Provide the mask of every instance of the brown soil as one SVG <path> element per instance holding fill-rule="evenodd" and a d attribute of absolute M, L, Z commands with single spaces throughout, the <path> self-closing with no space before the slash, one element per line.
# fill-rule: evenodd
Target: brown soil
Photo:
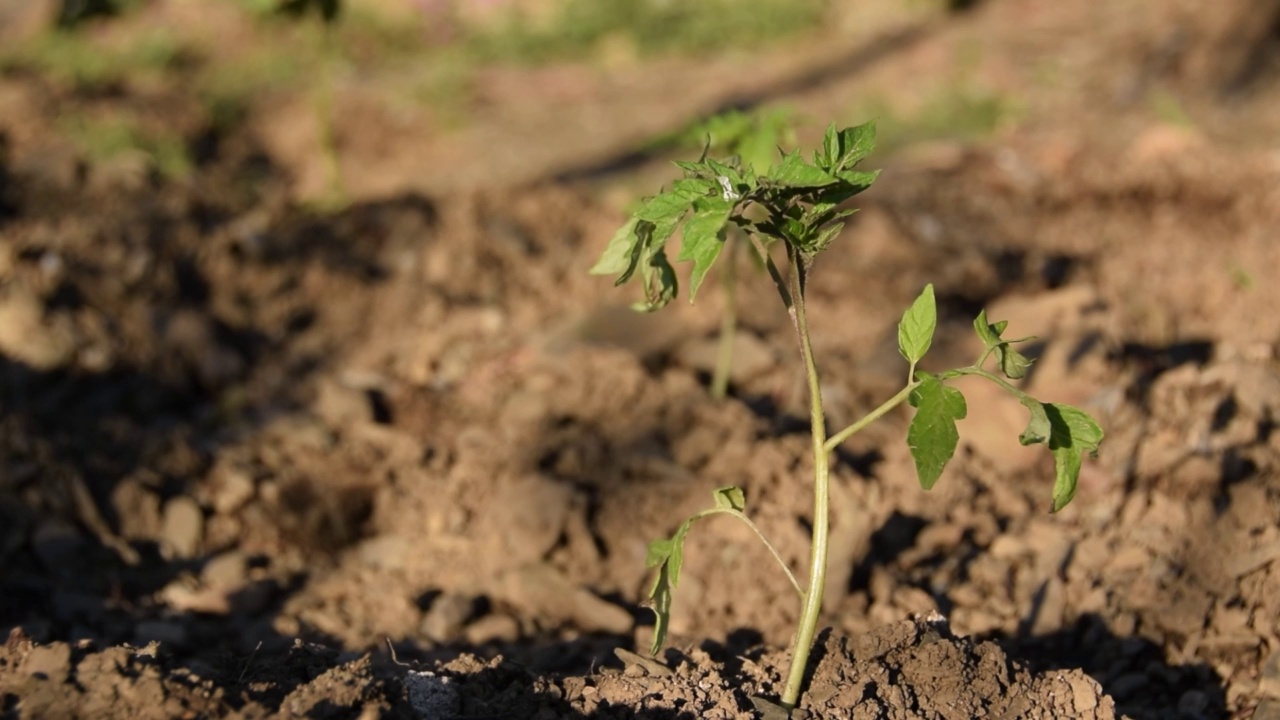
<path fill-rule="evenodd" d="M 622 152 L 641 130 L 630 121 L 667 92 L 665 65 L 627 69 L 652 84 L 590 94 L 588 116 L 617 118 L 618 133 L 583 147 L 550 139 L 496 179 L 484 125 L 516 122 L 509 106 L 479 118 L 458 147 L 446 135 L 398 154 L 364 149 L 396 131 L 373 115 L 348 116 L 342 163 L 358 202 L 328 214 L 304 204 L 316 160 L 281 145 L 274 100 L 236 129 L 217 135 L 181 83 L 91 95 L 21 70 L 0 76 L 0 623 L 0 717 L 772 718 L 766 698 L 776 698 L 798 609 L 793 592 L 749 531 L 730 522 L 706 521 L 691 534 L 667 652 L 653 661 L 630 652 L 648 645 L 644 545 L 708 504 L 714 487 L 742 485 L 750 513 L 795 569 L 808 562 L 807 413 L 789 328 L 765 277 L 748 277 L 733 397 L 719 404 L 705 394 L 720 300 L 712 291 L 653 317 L 630 314 L 627 295 L 585 272 L 623 215 L 613 197 L 652 165 Z M 980 76 L 1026 99 L 1029 114 L 1017 128 L 977 142 L 934 142 L 879 159 L 886 170 L 842 240 L 850 251 L 822 258 L 812 279 L 811 315 L 831 425 L 848 423 L 895 391 L 904 371 L 892 340 L 898 313 L 927 281 L 936 284 L 943 313 L 935 364 L 968 363 L 976 354 L 967 326 L 980 307 L 1037 340 L 1031 392 L 1095 412 L 1109 436 L 1066 512 L 1047 514 L 1052 465 L 1016 442 L 1025 411 L 982 385 L 964 386 L 971 410 L 960 454 L 931 494 L 916 487 L 899 414 L 845 444 L 833 473 L 833 543 L 824 624 L 801 714 L 816 718 L 1280 718 L 1280 288 L 1270 277 L 1280 265 L 1280 156 L 1274 141 L 1273 42 L 1249 17 L 1173 3 L 1150 15 L 1009 0 L 892 33 L 848 68 L 804 66 L 814 56 L 767 60 L 754 91 L 826 115 L 852 94 L 942 72 L 966 43 L 989 42 Z M 162 181 L 135 157 L 88 163 L 50 129 L 66 107 L 102 111 L 140 105 L 206 150 L 190 179 Z M 1204 129 L 1159 123 L 1134 99 L 1133 82 L 1175 88 Z M 1032 90 L 1026 27 L 1073 66 L 1070 83 Z M 443 147 L 465 148 L 474 165 L 447 191 L 442 175 L 409 181 L 403 168 L 440 168 Z M 506 70 L 487 76 L 521 105 L 549 72 Z M 714 107 L 727 91 L 708 73 L 671 114 Z M 517 129 L 537 138 L 547 117 Z M 383 167 L 377 190 L 357 190 Z"/>

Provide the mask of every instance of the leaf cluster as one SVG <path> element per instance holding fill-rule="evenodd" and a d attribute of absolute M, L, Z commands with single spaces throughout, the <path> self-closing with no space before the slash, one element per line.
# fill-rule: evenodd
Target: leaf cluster
<path fill-rule="evenodd" d="M 875 123 L 837 130 L 833 124 L 826 132 L 823 145 L 808 161 L 799 151 L 779 153 L 779 159 L 762 175 L 736 155 L 722 160 L 708 159 L 705 152 L 697 162 L 675 162 L 685 175 L 668 190 L 644 200 L 627 223 L 615 234 L 591 272 L 600 275 L 615 275 L 618 286 L 639 277 L 646 299 L 635 308 L 647 312 L 666 306 L 678 293 L 677 275 L 666 255 L 666 244 L 680 228 L 682 242 L 675 261 L 692 263 L 689 279 L 690 302 L 724 247 L 727 229 L 736 225 L 758 241 L 759 259 L 768 264 L 767 244 L 782 240 L 806 263 L 828 246 L 843 228 L 842 220 L 854 211 L 839 206 L 870 186 L 878 174 L 855 169 L 874 148 Z"/>
<path fill-rule="evenodd" d="M 930 345 L 936 325 L 936 310 L 932 285 L 928 287 L 905 313 L 899 325 L 899 350 L 912 365 L 915 379 L 907 401 L 917 410 L 908 430 L 908 442 L 922 487 L 927 490 L 932 488 L 956 450 L 959 438 L 957 423 L 968 415 L 964 395 L 958 389 L 945 384 L 945 380 L 964 375 L 977 375 L 995 382 L 1021 402 L 1030 412 L 1028 426 L 1018 438 L 1022 445 L 1043 444 L 1050 450 L 1056 464 L 1051 509 L 1056 513 L 1074 498 L 1083 456 L 1095 455 L 1105 435 L 1099 426 L 1087 413 L 1071 405 L 1040 402 L 1007 381 L 1024 378 L 1032 361 L 1012 347 L 1013 343 L 1025 342 L 1034 338 L 1002 339 L 1008 321 L 989 323 L 984 309 L 974 320 L 974 330 L 986 349 L 976 365 L 935 375 L 923 371 L 914 372 L 915 365 Z M 983 362 L 992 355 L 1003 378 L 982 369 Z"/>

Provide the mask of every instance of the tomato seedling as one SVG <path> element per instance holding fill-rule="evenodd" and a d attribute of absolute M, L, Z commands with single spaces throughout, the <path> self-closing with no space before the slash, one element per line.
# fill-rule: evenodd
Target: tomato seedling
<path fill-rule="evenodd" d="M 768 271 L 795 329 L 808 390 L 814 467 L 814 511 L 808 583 L 802 587 L 745 511 L 745 496 L 738 487 L 717 489 L 713 507 L 684 521 L 672 536 L 649 544 L 646 564 L 657 571 L 649 596 L 656 618 L 652 653 L 656 653 L 665 641 L 673 595 L 680 578 L 684 540 L 694 521 L 723 513 L 749 524 L 780 563 L 800 596 L 801 614 L 781 703 L 788 712 L 797 705 L 821 610 L 829 535 L 829 482 L 831 453 L 844 441 L 904 402 L 916 409 L 906 437 L 920 484 L 928 491 L 936 482 L 958 446 L 957 422 L 967 416 L 965 397 L 947 381 L 964 376 L 977 376 L 997 384 L 1027 408 L 1031 418 L 1018 440 L 1025 445 L 1044 444 L 1052 454 L 1056 468 L 1050 509 L 1056 513 L 1074 497 L 1083 456 L 1096 454 L 1104 433 L 1090 415 L 1070 405 L 1039 402 L 1009 381 L 1024 378 L 1031 361 L 1013 347 L 1032 338 L 1003 339 L 1007 322 L 990 323 L 984 310 L 973 322 L 984 349 L 974 364 L 934 374 L 916 368 L 932 343 L 937 320 L 935 294 L 930 284 L 904 313 L 898 327 L 898 346 L 909 367 L 903 388 L 863 418 L 828 436 L 806 313 L 805 292 L 814 261 L 841 233 L 844 218 L 853 212 L 842 204 L 871 185 L 878 173 L 856 169 L 874 148 L 874 123 L 843 129 L 827 128 L 822 146 L 808 162 L 798 151 L 781 154 L 765 174 L 735 157 L 719 161 L 704 156 L 695 162 L 676 162 L 685 174 L 671 188 L 643 201 L 629 221 L 615 234 L 591 273 L 617 276 L 617 285 L 638 278 L 645 296 L 637 310 L 658 310 L 677 296 L 678 279 L 664 248 L 680 227 L 683 241 L 675 260 L 691 262 L 690 302 L 725 246 L 730 229 L 747 236 L 751 250 Z M 785 273 L 773 259 L 774 250 L 786 256 Z"/>

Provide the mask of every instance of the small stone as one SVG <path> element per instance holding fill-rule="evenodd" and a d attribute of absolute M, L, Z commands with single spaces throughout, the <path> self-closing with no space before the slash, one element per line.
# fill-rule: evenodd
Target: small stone
<path fill-rule="evenodd" d="M 253 480 L 249 473 L 241 469 L 220 465 L 215 471 L 213 482 L 212 504 L 214 511 L 220 514 L 228 514 L 233 513 L 253 498 L 256 488 Z"/>
<path fill-rule="evenodd" d="M 520 637 L 520 627 L 518 621 L 510 616 L 503 614 L 489 614 L 466 626 L 465 637 L 469 644 L 478 646 L 493 643 L 515 643 Z"/>
<path fill-rule="evenodd" d="M 425 636 L 434 642 L 445 643 L 455 640 L 460 635 L 464 625 L 474 611 L 474 599 L 468 596 L 451 593 L 444 593 L 437 597 L 423 618 L 420 629 Z"/>
<path fill-rule="evenodd" d="M 235 588 L 243 585 L 247 581 L 248 562 L 244 554 L 238 551 L 232 551 L 215 556 L 205 564 L 201 574 L 202 579 L 207 586 L 220 588 Z"/>
<path fill-rule="evenodd" d="M 197 555 L 204 532 L 204 518 L 202 510 L 196 501 L 188 496 L 178 496 L 165 503 L 163 511 L 162 546 L 168 558 L 191 558 Z"/>
<path fill-rule="evenodd" d="M 364 391 L 350 387 L 333 380 L 320 382 L 313 406 L 314 411 L 332 427 L 338 428 L 374 422 L 373 409 L 368 396 Z"/>

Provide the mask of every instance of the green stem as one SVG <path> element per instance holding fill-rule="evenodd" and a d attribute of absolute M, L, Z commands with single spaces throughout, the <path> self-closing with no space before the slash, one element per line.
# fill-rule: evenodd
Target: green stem
<path fill-rule="evenodd" d="M 798 594 L 803 600 L 804 592 L 794 575 L 779 553 L 755 523 L 741 511 L 724 507 L 718 507 L 703 511 L 692 517 L 691 521 L 699 520 L 712 515 L 723 514 L 737 518 L 747 525 L 763 543 L 773 556 Z"/>
<path fill-rule="evenodd" d="M 832 452 L 847 439 L 884 415 L 907 399 L 912 391 L 919 385 L 919 381 L 913 381 L 891 398 L 865 416 L 829 438 L 824 445 L 824 451 L 828 453 Z"/>
<path fill-rule="evenodd" d="M 722 277 L 725 303 L 719 340 L 716 364 L 712 380 L 711 394 L 714 399 L 723 399 L 727 394 L 733 359 L 733 348 L 736 331 L 737 318 L 736 295 L 736 275 L 738 240 L 732 237 L 725 240 L 729 245 L 726 266 Z"/>
<path fill-rule="evenodd" d="M 800 694 L 822 607 L 829 536 L 829 454 L 826 449 L 826 429 L 818 374 L 808 331 L 804 295 L 806 267 L 798 251 L 788 246 L 790 263 L 789 276 L 792 304 L 789 311 L 796 329 L 804 365 L 809 393 L 814 467 L 814 516 L 808 589 L 804 596 L 800 621 L 793 649 L 790 669 L 781 704 L 788 710 L 794 709 Z"/>
<path fill-rule="evenodd" d="M 985 378 L 998 385 L 1017 398 L 1022 399 L 1030 397 L 1027 393 L 999 376 L 975 366 L 951 370 L 944 373 L 940 376 L 944 379 L 948 379 L 961 376 L 977 376 Z"/>

